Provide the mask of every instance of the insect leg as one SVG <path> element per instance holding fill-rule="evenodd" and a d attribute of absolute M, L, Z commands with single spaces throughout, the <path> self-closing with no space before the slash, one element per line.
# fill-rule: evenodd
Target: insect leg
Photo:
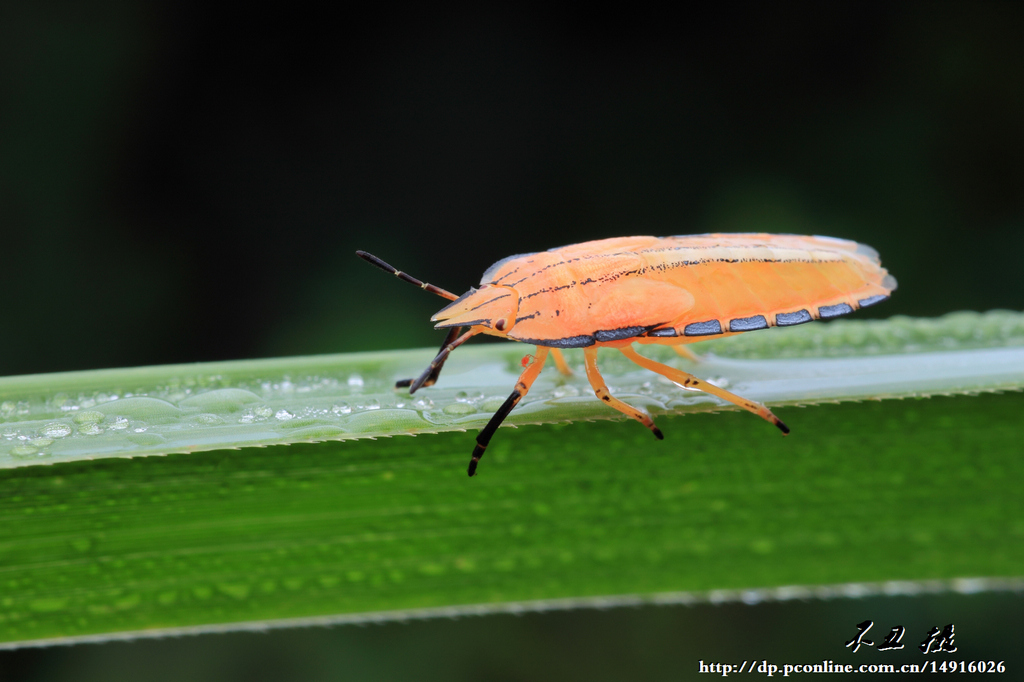
<path fill-rule="evenodd" d="M 440 348 L 439 353 L 443 351 L 447 346 L 455 340 L 457 336 L 461 333 L 462 327 L 451 327 Z M 437 380 L 442 369 L 444 362 L 443 360 L 431 373 L 421 386 L 425 387 L 433 385 Z M 395 388 L 401 388 L 408 387 L 413 383 L 413 378 L 396 381 Z"/>
<path fill-rule="evenodd" d="M 574 374 L 566 362 L 561 350 L 557 348 L 551 348 L 550 350 L 554 362 L 559 372 L 566 376 L 571 376 Z"/>
<path fill-rule="evenodd" d="M 672 348 L 678 355 L 696 363 L 703 361 L 701 357 L 686 346 L 684 345 L 673 345 Z"/>
<path fill-rule="evenodd" d="M 523 371 L 511 395 L 493 416 L 485 427 L 479 433 L 476 440 L 477 444 L 473 450 L 472 457 L 467 472 L 470 477 L 475 475 L 478 463 L 496 430 L 521 399 L 525 396 L 542 369 L 549 351 L 547 347 L 538 346 L 533 363 Z"/>
<path fill-rule="evenodd" d="M 639 421 L 650 430 L 659 440 L 663 439 L 663 434 L 656 426 L 651 417 L 644 412 L 625 403 L 611 396 L 599 371 L 596 363 L 598 346 L 589 346 L 584 349 L 586 374 L 598 398 L 617 410 Z"/>
<path fill-rule="evenodd" d="M 435 372 L 439 372 L 451 351 L 461 345 L 480 332 L 472 329 L 441 348 L 439 353 L 430 364 L 426 370 L 410 385 L 410 394 L 414 393 L 426 383 Z"/>
<path fill-rule="evenodd" d="M 772 423 L 785 434 L 789 434 L 789 428 L 780 420 L 765 406 L 754 401 L 748 400 L 713 385 L 690 374 L 644 357 L 639 354 L 630 346 L 624 346 L 619 349 L 625 356 L 640 366 L 662 375 L 675 383 L 689 388 L 693 388 L 715 396 L 732 403 L 755 414 Z"/>

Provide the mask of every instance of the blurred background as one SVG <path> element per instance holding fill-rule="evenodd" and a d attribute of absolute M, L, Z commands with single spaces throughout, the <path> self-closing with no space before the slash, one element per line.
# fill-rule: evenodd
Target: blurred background
<path fill-rule="evenodd" d="M 0 375 L 436 345 L 442 337 L 427 320 L 443 303 L 370 267 L 352 254 L 362 248 L 425 280 L 459 293 L 476 283 L 489 263 L 511 254 L 611 236 L 729 231 L 814 233 L 855 239 L 875 246 L 901 286 L 892 301 L 857 316 L 934 315 L 959 309 L 1024 308 L 1024 6 L 1008 2 L 709 4 L 676 17 L 619 4 L 613 11 L 514 5 L 454 10 L 383 5 L 342 14 L 325 6 L 232 7 L 208 3 L 91 0 L 77 3 L 10 3 L 0 10 L 0 245 L 3 265 Z M 864 617 L 847 614 L 851 606 L 821 603 L 812 616 L 787 605 L 669 610 L 592 613 L 504 617 L 410 626 L 188 639 L 142 645 L 113 645 L 0 655 L 0 666 L 27 680 L 72 655 L 80 679 L 89 661 L 209 657 L 244 649 L 301 658 L 311 642 L 381 664 L 431 650 L 478 658 L 485 641 L 522 656 L 549 650 L 554 637 L 594 631 L 593 652 L 627 641 L 634 651 L 693 639 L 704 628 L 728 638 L 737 622 L 747 623 L 741 641 L 757 639 L 755 623 L 789 623 L 794 637 L 830 617 L 843 634 Z M 983 615 L 1004 602 L 990 597 L 963 597 L 956 603 Z M 361 632 L 389 633 L 396 646 L 357 645 Z M 953 596 L 900 601 L 919 615 Z M 462 626 L 483 634 L 474 652 L 461 647 Z M 587 656 L 579 642 L 565 656 Z"/>
<path fill-rule="evenodd" d="M 343 16 L 296 5 L 270 13 L 198 3 L 92 0 L 60 7 L 42 2 L 6 8 L 0 39 L 0 189 L 5 333 L 0 334 L 0 375 L 78 369 L 436 345 L 442 336 L 426 320 L 443 302 L 387 277 L 352 255 L 366 249 L 414 275 L 460 293 L 477 282 L 488 264 L 508 255 L 610 236 L 760 230 L 824 234 L 861 240 L 876 247 L 901 284 L 897 297 L 860 317 L 1022 307 L 1021 260 L 1024 232 L 1024 8 L 1014 3 L 824 3 L 755 5 L 719 3 L 677 18 L 619 7 L 613 12 L 503 6 L 450 12 L 390 7 Z"/>

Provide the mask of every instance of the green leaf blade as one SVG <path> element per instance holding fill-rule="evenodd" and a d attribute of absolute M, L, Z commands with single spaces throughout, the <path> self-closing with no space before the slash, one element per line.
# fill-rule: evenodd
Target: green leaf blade
<path fill-rule="evenodd" d="M 152 426 L 164 419 L 195 437 L 193 452 L 162 457 L 103 457 L 48 466 L 13 466 L 0 472 L 0 642 L 19 644 L 198 630 L 263 627 L 303 619 L 379 619 L 427 609 L 495 610 L 523 602 L 612 597 L 610 604 L 757 588 L 809 595 L 822 585 L 941 581 L 942 586 L 963 578 L 1015 578 L 1024 574 L 1024 503 L 1008 481 L 1022 480 L 1019 428 L 1024 394 L 1014 392 L 966 397 L 877 401 L 776 408 L 794 432 L 787 438 L 748 413 L 705 414 L 720 404 L 682 401 L 690 414 L 660 417 L 661 443 L 633 422 L 574 423 L 501 430 L 472 480 L 464 474 L 474 437 L 466 432 L 229 450 L 207 440 L 223 424 L 190 425 L 162 404 L 141 403 Z M 903 368 L 886 366 L 886 355 L 853 356 L 842 361 L 878 363 L 868 386 L 887 396 L 894 372 L 916 367 L 914 358 L 930 363 L 928 373 L 900 375 L 901 394 L 987 391 L 1014 386 L 1016 347 L 1004 337 L 994 348 L 906 353 Z M 731 388 L 797 381 L 804 393 L 794 402 L 815 402 L 813 360 L 780 361 L 785 371 L 768 376 L 762 363 L 748 380 L 724 350 L 695 371 L 733 364 Z M 551 372 L 550 394 L 534 410 L 558 409 L 558 420 L 589 418 L 604 406 L 564 387 L 580 386 Z M 244 388 L 230 366 L 197 368 L 190 376 L 230 376 L 230 385 L 202 385 L 196 414 L 213 414 L 241 401 L 214 391 Z M 515 371 L 518 355 L 499 346 L 479 350 L 495 374 L 453 371 L 469 385 Z M 644 393 L 644 376 L 611 356 L 606 364 L 611 385 L 638 382 L 630 400 L 656 405 L 659 385 Z M 366 391 L 374 361 L 382 382 L 405 370 L 383 354 L 358 360 Z M 323 358 L 276 361 L 293 376 L 325 376 Z M 54 392 L 54 376 L 5 379 L 22 383 L 19 395 Z M 91 375 L 74 389 L 92 395 L 117 388 Z M 456 414 L 446 428 L 474 428 L 472 420 L 475 414 Z M 824 374 L 835 388 L 851 377 L 831 370 Z M 186 397 L 165 403 L 182 412 L 191 409 Z M 387 411 L 384 407 L 358 413 L 368 420 Z M 510 353 L 504 366 L 492 362 L 500 353 Z M 301 422 L 295 432 L 324 426 Z M 928 384 L 949 367 L 941 385 Z M 17 407 L 4 426 L 18 423 Z M 466 404 L 454 394 L 446 405 Z"/>
<path fill-rule="evenodd" d="M 245 361 L 0 378 L 0 468 L 110 457 L 128 457 L 307 442 L 443 432 L 482 427 L 505 400 L 521 369 L 520 358 L 531 348 L 518 344 L 489 344 L 460 350 L 450 361 L 439 383 L 414 395 L 392 388 L 397 379 L 418 374 L 433 355 L 427 350 Z M 642 347 L 647 355 L 709 379 L 745 397 L 774 405 L 1010 390 L 1024 388 L 1024 315 L 998 311 L 986 314 L 958 313 L 934 320 L 847 321 L 751 334 L 696 345 L 709 351 L 705 361 L 695 365 L 658 346 Z M 617 395 L 659 416 L 734 408 L 703 393 L 688 391 L 636 366 L 611 350 L 601 355 L 602 372 Z M 510 426 L 620 417 L 595 399 L 579 365 L 574 378 L 563 378 L 549 367 L 507 421 Z"/>
<path fill-rule="evenodd" d="M 1024 395 L 824 406 L 785 416 L 801 430 L 785 439 L 743 413 L 665 419 L 666 442 L 658 443 L 633 423 L 602 423 L 522 429 L 496 441 L 479 478 L 467 481 L 463 470 L 470 439 L 466 434 L 206 453 L 139 460 L 116 459 L 4 471 L 3 541 L 0 545 L 0 578 L 6 586 L 0 637 L 7 641 L 372 612 L 573 597 L 858 582 L 1019 575 L 1024 556 L 1023 504 L 1002 482 L 1024 475 L 1016 450 L 1017 422 Z"/>

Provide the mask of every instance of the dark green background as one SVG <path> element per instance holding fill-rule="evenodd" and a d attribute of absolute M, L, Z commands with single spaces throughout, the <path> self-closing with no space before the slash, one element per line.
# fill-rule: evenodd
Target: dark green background
<path fill-rule="evenodd" d="M 294 4 L 274 7 L 95 1 L 83 3 L 21 3 L 0 12 L 0 233 L 3 257 L 0 374 L 432 345 L 441 339 L 426 321 L 441 302 L 387 278 L 351 255 L 364 248 L 428 281 L 461 293 L 498 257 L 589 239 L 625 235 L 757 230 L 828 234 L 871 243 L 901 283 L 893 301 L 860 315 L 934 315 L 956 309 L 1022 308 L 1024 221 L 1024 9 L 1014 3 L 849 3 L 753 5 L 722 3 L 673 16 L 620 5 L 612 11 L 514 6 L 446 12 L 391 6 L 345 14 Z M 1021 627 L 1019 597 L 947 597 L 833 603 L 625 610 L 219 637 L 0 654 L 2 679 L 131 678 L 188 665 L 214 679 L 252 679 L 315 668 L 379 679 L 422 664 L 468 678 L 689 676 L 697 661 L 755 652 L 759 658 L 838 659 L 834 638 L 863 619 L 906 621 L 909 639 L 930 620 L 975 623 L 971 647 Z M 1009 637 L 977 655 L 1006 657 L 1015 641 Z"/>

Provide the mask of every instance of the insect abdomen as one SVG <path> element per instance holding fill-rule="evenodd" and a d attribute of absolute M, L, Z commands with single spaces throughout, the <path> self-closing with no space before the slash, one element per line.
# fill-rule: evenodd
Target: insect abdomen
<path fill-rule="evenodd" d="M 519 327 L 510 335 L 520 340 L 557 347 L 578 347 L 638 337 L 665 342 L 671 337 L 696 337 L 729 334 L 832 318 L 884 300 L 897 285 L 882 267 L 874 250 L 854 242 L 823 237 L 759 235 L 703 235 L 665 238 L 639 237 L 583 243 L 531 256 L 526 262 L 508 263 L 517 267 L 515 287 L 521 295 Z"/>
<path fill-rule="evenodd" d="M 768 244 L 730 245 L 699 249 L 685 248 L 663 254 L 653 254 L 652 272 L 663 271 L 674 283 L 694 293 L 695 306 L 665 326 L 651 332 L 656 336 L 670 336 L 670 328 L 680 336 L 708 336 L 757 330 L 773 326 L 791 326 L 819 319 L 831 319 L 883 301 L 896 287 L 896 281 L 880 266 L 874 251 L 851 242 L 840 242 L 838 247 L 831 248 L 833 240 L 817 238 L 781 237 L 781 245 Z"/>

